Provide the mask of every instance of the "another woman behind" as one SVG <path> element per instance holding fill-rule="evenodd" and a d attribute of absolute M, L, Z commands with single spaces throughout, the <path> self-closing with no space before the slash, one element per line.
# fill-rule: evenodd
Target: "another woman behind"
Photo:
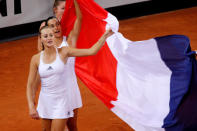
<path fill-rule="evenodd" d="M 53 10 L 54 15 L 60 22 L 65 9 L 66 0 L 56 0 L 54 1 Z M 42 44 L 40 43 L 40 39 L 38 36 L 38 51 L 42 51 Z M 46 25 L 46 22 L 42 22 L 40 28 Z M 76 2 L 75 2 L 75 3 L 79 4 Z"/>
<path fill-rule="evenodd" d="M 77 82 L 77 80 L 75 72 L 75 58 L 73 57 L 70 58 L 69 57 L 65 68 L 65 70 L 67 75 L 68 76 L 64 78 L 66 82 L 65 85 L 70 89 L 71 101 L 71 105 L 73 109 L 74 113 L 74 116 L 68 119 L 67 124 L 69 131 L 77 131 L 77 122 L 78 110 L 81 106 L 82 108 L 82 101 L 79 88 Z M 51 27 L 54 34 L 56 46 L 59 48 L 66 46 L 67 46 L 75 48 L 76 47 L 76 43 L 80 32 L 81 26 L 82 16 L 77 0 L 74 0 L 76 15 L 77 16 L 76 19 L 74 26 L 70 34 L 69 34 L 68 38 L 62 35 L 62 32 L 60 22 L 58 18 L 52 17 L 48 18 L 48 19 L 46 22 L 47 25 Z M 62 2 L 56 3 L 54 5 L 54 11 L 57 17 L 61 18 L 61 17 L 63 14 L 63 9 L 62 11 L 63 6 L 64 2 L 60 1 Z M 57 5 L 58 7 L 55 6 Z M 59 7 L 61 7 L 62 5 L 62 8 Z"/>
<path fill-rule="evenodd" d="M 56 19 L 57 17 L 60 22 L 65 9 L 65 6 L 66 0 L 55 0 L 53 8 L 53 11 L 56 17 Z"/>

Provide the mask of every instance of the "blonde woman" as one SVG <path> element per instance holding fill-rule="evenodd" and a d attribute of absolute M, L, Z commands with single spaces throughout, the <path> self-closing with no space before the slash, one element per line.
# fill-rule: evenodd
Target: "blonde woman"
<path fill-rule="evenodd" d="M 54 41 L 55 41 L 54 34 L 52 30 L 49 26 L 45 26 L 40 30 L 41 36 L 41 41 L 44 47 L 43 51 L 39 53 L 34 55 L 31 60 L 30 67 L 29 75 L 27 85 L 27 99 L 29 108 L 29 112 L 30 116 L 34 119 L 42 118 L 42 126 L 43 130 L 48 131 L 64 131 L 66 122 L 68 118 L 73 117 L 73 110 L 70 103 L 70 93 L 68 87 L 65 86 L 65 80 L 66 75 L 64 69 L 66 62 L 67 64 L 68 57 L 73 57 L 86 56 L 95 55 L 104 44 L 107 38 L 113 34 L 112 30 L 107 30 L 98 41 L 98 42 L 88 49 L 78 49 L 70 47 L 69 46 L 60 48 L 56 48 Z M 41 82 L 41 90 L 39 96 L 38 105 L 36 110 L 35 103 L 35 89 L 34 83 L 36 79 L 36 74 L 39 74 Z"/>

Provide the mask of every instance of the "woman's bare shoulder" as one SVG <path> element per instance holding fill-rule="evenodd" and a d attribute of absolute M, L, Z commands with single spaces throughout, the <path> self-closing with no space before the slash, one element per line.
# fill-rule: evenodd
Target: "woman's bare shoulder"
<path fill-rule="evenodd" d="M 32 56 L 31 61 L 31 63 L 37 64 L 38 65 L 40 60 L 40 56 L 41 52 L 38 53 Z"/>

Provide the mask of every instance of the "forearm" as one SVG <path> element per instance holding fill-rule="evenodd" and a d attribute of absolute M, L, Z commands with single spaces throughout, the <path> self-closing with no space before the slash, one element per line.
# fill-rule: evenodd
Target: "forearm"
<path fill-rule="evenodd" d="M 35 108 L 35 97 L 33 96 L 35 96 L 34 92 L 35 93 L 33 90 L 33 88 L 30 88 L 32 87 L 28 85 L 27 87 L 27 91 L 26 92 L 28 105 L 29 109 Z"/>
<path fill-rule="evenodd" d="M 36 96 L 32 93 L 34 93 L 32 86 L 28 85 L 27 87 L 27 91 L 26 94 L 27 92 L 27 97 L 29 110 L 29 114 L 33 119 L 37 119 L 38 120 L 39 119 L 39 115 L 36 109 L 34 99 L 35 101 L 35 97 L 33 96 Z M 32 83 L 31 85 L 33 85 Z"/>
<path fill-rule="evenodd" d="M 38 90 L 40 83 L 40 78 L 39 74 L 37 74 L 36 79 L 33 85 L 33 99 L 35 99 L 36 93 Z"/>
<path fill-rule="evenodd" d="M 29 82 L 27 86 L 27 93 L 26 91 L 27 95 L 27 98 L 29 109 L 35 108 L 35 100 L 36 92 L 38 91 L 38 87 L 40 83 L 40 78 L 38 74 L 37 75 L 34 82 Z"/>
<path fill-rule="evenodd" d="M 76 56 L 74 57 L 86 56 L 95 55 L 100 49 L 104 44 L 107 37 L 107 35 L 105 34 L 98 40 L 99 41 L 95 43 L 91 48 L 87 49 L 80 49 L 72 48 L 68 48 L 68 57 L 71 57 Z"/>
<path fill-rule="evenodd" d="M 76 13 L 77 19 L 81 19 L 82 18 L 82 14 L 78 3 L 77 0 L 74 0 L 75 9 Z"/>
<path fill-rule="evenodd" d="M 76 43 L 80 32 L 82 19 L 82 14 L 79 6 L 77 2 L 77 0 L 74 0 L 75 8 L 76 15 L 77 17 L 75 21 L 74 26 L 71 32 L 70 32 L 68 40 L 67 40 L 70 46 L 74 48 L 76 47 Z"/>
<path fill-rule="evenodd" d="M 101 37 L 91 48 L 87 49 L 83 49 L 69 48 L 65 48 L 65 52 L 68 53 L 64 55 L 70 57 L 75 56 L 79 56 L 77 57 L 82 56 L 86 56 L 95 55 L 101 48 L 104 44 L 107 38 L 113 34 L 112 30 L 110 29 L 111 30 L 107 30 Z"/>
<path fill-rule="evenodd" d="M 97 53 L 103 45 L 104 45 L 107 38 L 107 34 L 106 33 L 104 34 L 103 35 L 93 46 L 89 49 L 89 53 L 90 55 L 94 55 L 97 54 Z"/>

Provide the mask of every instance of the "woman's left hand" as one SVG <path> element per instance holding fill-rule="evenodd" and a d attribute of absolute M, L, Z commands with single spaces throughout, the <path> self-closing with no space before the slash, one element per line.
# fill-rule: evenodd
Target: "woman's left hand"
<path fill-rule="evenodd" d="M 39 119 L 39 115 L 36 109 L 35 108 L 31 108 L 33 109 L 30 109 L 29 113 L 32 119 L 40 120 Z"/>

